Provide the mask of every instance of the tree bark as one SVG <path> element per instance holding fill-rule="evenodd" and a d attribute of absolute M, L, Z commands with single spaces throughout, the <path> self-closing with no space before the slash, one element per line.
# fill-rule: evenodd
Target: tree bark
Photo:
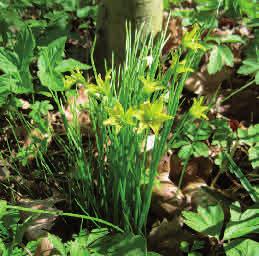
<path fill-rule="evenodd" d="M 154 34 L 154 35 L 160 31 L 162 27 L 163 11 L 163 0 L 102 0 L 99 5 L 99 11 L 97 21 L 97 39 L 95 53 L 95 60 L 97 64 L 103 63 L 105 58 L 109 63 L 111 62 L 112 52 L 114 54 L 115 65 L 123 62 L 125 50 L 126 26 L 125 27 L 126 21 L 131 23 L 132 32 L 136 29 L 144 22 L 144 32 Z"/>

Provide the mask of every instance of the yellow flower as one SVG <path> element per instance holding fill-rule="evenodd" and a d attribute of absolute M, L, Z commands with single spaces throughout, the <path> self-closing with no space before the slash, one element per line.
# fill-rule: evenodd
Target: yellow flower
<path fill-rule="evenodd" d="M 64 88 L 67 90 L 71 88 L 74 84 L 79 83 L 85 83 L 85 80 L 83 76 L 81 70 L 80 72 L 79 68 L 74 69 L 76 70 L 71 71 L 71 75 L 69 76 L 65 76 L 64 83 Z"/>
<path fill-rule="evenodd" d="M 159 100 L 153 103 L 151 103 L 148 101 L 140 105 L 140 109 L 133 113 L 135 117 L 139 120 L 139 132 L 141 132 L 145 129 L 147 128 L 151 128 L 156 135 L 157 135 L 163 123 L 164 122 L 171 119 L 172 117 L 164 113 L 163 112 L 163 102 L 161 98 Z"/>
<path fill-rule="evenodd" d="M 117 101 L 114 106 L 113 108 L 108 108 L 108 110 L 109 118 L 103 122 L 104 125 L 108 125 L 115 126 L 115 130 L 118 134 L 123 125 L 134 125 L 133 118 L 133 112 L 134 112 L 132 108 L 130 108 L 125 112 L 121 104 Z"/>
<path fill-rule="evenodd" d="M 147 78 L 143 78 L 145 77 L 143 76 L 139 78 L 143 85 L 143 91 L 147 94 L 151 94 L 156 91 L 158 91 L 166 88 L 164 87 L 166 86 L 162 86 L 159 81 L 155 81 L 149 78 L 151 77 L 147 76 Z"/>
<path fill-rule="evenodd" d="M 110 70 L 106 73 L 104 81 L 101 77 L 101 75 L 100 73 L 96 79 L 96 81 L 97 85 L 93 84 L 88 84 L 87 87 L 87 91 L 91 94 L 97 96 L 101 95 L 104 96 L 110 96 L 111 92 L 110 79 L 111 81 L 111 74 L 112 70 Z"/>
<path fill-rule="evenodd" d="M 206 111 L 207 113 L 208 107 L 203 105 L 202 106 L 204 99 L 204 97 L 201 97 L 197 100 L 198 99 L 194 98 L 193 104 L 189 111 L 189 112 L 193 117 L 199 119 L 203 119 L 201 118 L 208 120 L 208 118 L 205 113 Z"/>
<path fill-rule="evenodd" d="M 205 51 L 206 49 L 203 45 L 199 43 L 199 32 L 200 28 L 198 24 L 195 24 L 190 32 L 186 32 L 183 37 L 182 42 L 183 46 L 190 49 L 195 50 L 200 49 Z"/>
<path fill-rule="evenodd" d="M 177 67 L 176 69 L 176 73 L 179 74 L 189 72 L 193 72 L 194 70 L 186 65 L 186 60 L 182 60 L 184 61 L 179 62 Z M 176 62 L 177 60 L 172 59 L 171 66 L 172 70 L 176 64 Z"/>

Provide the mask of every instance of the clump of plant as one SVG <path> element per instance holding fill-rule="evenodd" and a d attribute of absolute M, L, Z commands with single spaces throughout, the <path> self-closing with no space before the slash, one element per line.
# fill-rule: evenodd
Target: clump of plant
<path fill-rule="evenodd" d="M 155 44 L 152 37 L 141 38 L 141 31 L 135 34 L 133 43 L 129 32 L 127 38 L 125 63 L 119 69 L 113 68 L 107 71 L 104 79 L 95 72 L 96 85 L 85 81 L 80 71 L 74 71 L 66 78 L 66 82 L 72 84 L 80 83 L 84 85 L 89 100 L 88 109 L 91 119 L 97 151 L 97 158 L 91 155 L 86 156 L 83 149 L 82 137 L 76 123 L 76 106 L 72 107 L 75 123 L 67 126 L 67 130 L 70 146 L 76 167 L 77 186 L 71 189 L 78 188 L 81 194 L 77 199 L 82 209 L 87 212 L 92 211 L 98 216 L 108 220 L 121 227 L 126 231 L 133 231 L 141 234 L 145 229 L 151 198 L 153 186 L 155 183 L 159 161 L 167 149 L 167 141 L 179 105 L 181 93 L 186 79 L 191 70 L 191 66 L 195 55 L 202 47 L 199 43 L 199 29 L 196 25 L 193 30 L 185 35 L 185 40 L 182 47 L 173 54 L 174 65 L 163 75 L 160 70 L 160 58 L 165 39 L 165 34 Z M 147 152 L 146 146 L 148 138 L 151 134 L 155 135 L 155 141 L 151 152 Z M 147 59 L 152 59 L 152 63 L 148 63 Z M 185 52 L 185 58 L 180 56 Z M 93 159 L 98 161 L 93 165 Z"/>

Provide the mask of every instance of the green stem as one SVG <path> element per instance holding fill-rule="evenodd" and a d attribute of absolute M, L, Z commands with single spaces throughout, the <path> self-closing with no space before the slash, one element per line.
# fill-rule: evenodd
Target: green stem
<path fill-rule="evenodd" d="M 253 80 L 251 81 L 240 88 L 236 90 L 222 100 L 221 103 L 223 103 L 228 100 L 228 99 L 232 97 L 238 93 L 252 85 L 255 81 L 256 80 Z"/>
<path fill-rule="evenodd" d="M 6 209 L 14 209 L 20 211 L 33 213 L 38 214 L 44 214 L 55 215 L 71 217 L 89 220 L 94 222 L 98 222 L 110 227 L 120 232 L 124 232 L 122 229 L 117 226 L 116 226 L 111 223 L 101 219 L 84 215 L 72 213 L 67 213 L 59 210 L 55 211 L 44 210 L 28 208 L 19 206 L 7 205 Z"/>

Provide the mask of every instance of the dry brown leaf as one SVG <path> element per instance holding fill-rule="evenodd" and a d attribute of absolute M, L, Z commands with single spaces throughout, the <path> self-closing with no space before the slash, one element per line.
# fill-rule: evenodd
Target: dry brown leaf
<path fill-rule="evenodd" d="M 54 224 L 55 219 L 56 220 L 57 216 L 48 214 L 41 214 L 33 218 L 31 225 L 26 229 L 25 236 L 28 241 L 35 240 L 39 239 L 38 238 L 46 236 L 47 232 L 51 229 Z M 54 206 L 54 204 L 60 201 L 62 199 L 58 199 L 48 198 L 49 199 L 39 200 L 34 200 L 24 199 L 20 200 L 20 205 L 24 207 L 35 209 L 47 210 L 52 211 L 57 210 Z M 27 218 L 31 216 L 31 213 L 27 212 L 21 212 L 21 220 L 23 221 L 27 219 Z"/>
<path fill-rule="evenodd" d="M 179 248 L 180 242 L 184 240 L 187 241 L 191 242 L 193 238 L 192 237 L 191 235 L 182 228 L 183 224 L 182 219 L 179 217 L 174 217 L 172 220 L 168 221 L 164 219 L 161 223 L 156 223 L 154 224 L 148 237 L 148 243 L 151 247 L 149 249 L 157 252 L 165 256 L 170 256 L 175 255 L 179 256 L 183 255 Z"/>
<path fill-rule="evenodd" d="M 42 238 L 40 243 L 37 248 L 35 253 L 34 256 L 50 256 L 52 252 L 52 251 L 54 248 L 52 244 L 48 239 L 47 237 L 43 238 Z"/>
<path fill-rule="evenodd" d="M 210 96 L 215 94 L 215 93 L 221 85 L 223 81 L 230 80 L 231 76 L 233 72 L 233 69 L 227 68 L 226 67 L 220 71 L 215 74 L 211 75 L 208 73 L 206 65 L 202 67 L 201 71 L 197 72 L 192 75 L 186 80 L 185 87 L 188 91 L 192 92 L 198 95 L 208 95 Z"/>
<path fill-rule="evenodd" d="M 182 187 L 184 187 L 189 183 L 196 180 L 197 179 L 203 179 L 205 183 L 211 175 L 213 164 L 211 160 L 207 158 L 201 157 L 198 158 L 192 158 L 189 162 L 186 168 L 185 173 L 183 177 Z M 170 162 L 170 172 L 169 176 L 172 181 L 176 184 L 180 183 L 179 182 L 182 171 L 182 164 L 180 158 L 176 155 L 172 155 Z"/>
<path fill-rule="evenodd" d="M 178 187 L 174 185 L 170 179 L 169 180 L 168 173 L 166 172 L 162 172 L 164 173 L 159 174 L 158 179 L 160 183 L 158 184 L 160 185 L 155 186 L 153 190 L 151 206 L 151 211 L 160 219 L 165 217 L 170 218 L 171 218 L 177 213 L 181 210 L 184 204 L 184 197 L 180 190 L 178 190 Z"/>
<path fill-rule="evenodd" d="M 2 181 L 6 179 L 10 176 L 10 172 L 8 168 L 8 166 L 10 167 L 8 163 L 6 161 L 2 160 L 0 160 L 0 181 Z"/>

